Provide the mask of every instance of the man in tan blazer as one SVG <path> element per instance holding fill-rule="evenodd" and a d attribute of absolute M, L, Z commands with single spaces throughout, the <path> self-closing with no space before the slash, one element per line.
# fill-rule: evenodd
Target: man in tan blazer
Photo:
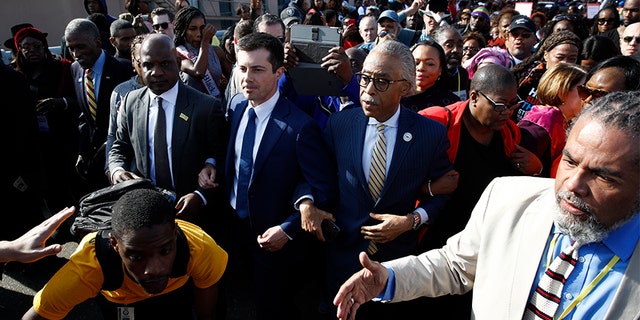
<path fill-rule="evenodd" d="M 359 254 L 363 268 L 343 284 L 334 300 L 340 319 L 353 319 L 360 305 L 371 299 L 392 302 L 404 301 L 423 296 L 430 297 L 467 292 L 473 288 L 472 319 L 534 319 L 528 311 L 532 309 L 531 296 L 535 296 L 539 281 L 555 257 L 568 246 L 579 243 L 575 266 L 557 297 L 559 303 L 555 317 L 565 314 L 565 319 L 639 319 L 640 315 L 640 239 L 640 152 L 637 146 L 640 124 L 640 92 L 611 93 L 585 109 L 576 121 L 570 131 L 556 179 L 528 177 L 499 177 L 489 185 L 478 202 L 465 229 L 449 239 L 444 247 L 426 252 L 418 256 L 409 256 L 382 263 L 371 261 L 364 252 Z"/>

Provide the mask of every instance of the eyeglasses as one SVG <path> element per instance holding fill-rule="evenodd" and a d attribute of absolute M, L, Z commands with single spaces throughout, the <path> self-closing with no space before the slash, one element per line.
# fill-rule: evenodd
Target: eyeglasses
<path fill-rule="evenodd" d="M 521 37 L 524 39 L 528 39 L 534 35 L 530 32 L 522 31 L 523 32 L 518 32 L 514 30 L 510 32 L 511 36 L 512 36 L 515 38 Z"/>
<path fill-rule="evenodd" d="M 477 52 L 481 49 L 480 48 L 472 47 L 463 47 L 462 49 L 464 53 L 469 52 Z"/>
<path fill-rule="evenodd" d="M 492 105 L 494 111 L 498 113 L 503 113 L 507 111 L 510 111 L 517 108 L 521 106 L 524 102 L 518 95 L 516 95 L 517 99 L 516 101 L 508 104 L 500 103 L 498 103 L 493 100 L 487 96 L 487 95 L 480 91 L 476 91 L 480 94 Z"/>
<path fill-rule="evenodd" d="M 486 20 L 487 19 L 483 17 L 478 15 L 472 15 L 471 18 L 474 19 L 478 20 L 478 21 L 482 22 Z"/>
<path fill-rule="evenodd" d="M 610 24 L 613 24 L 617 21 L 613 18 L 606 19 L 602 18 L 600 19 L 598 19 L 597 22 L 598 25 Z"/>
<path fill-rule="evenodd" d="M 388 90 L 389 86 L 394 83 L 408 81 L 404 79 L 394 80 L 390 80 L 382 78 L 377 78 L 361 73 L 356 73 L 356 80 L 362 88 L 366 88 L 372 80 L 374 86 L 376 90 L 380 92 L 384 92 Z"/>
<path fill-rule="evenodd" d="M 43 48 L 43 45 L 39 44 L 36 44 L 32 45 L 21 45 L 20 48 L 22 51 L 27 52 L 39 51 L 40 50 Z"/>
<path fill-rule="evenodd" d="M 556 22 L 564 20 L 573 21 L 577 20 L 576 16 L 570 15 L 559 15 L 561 16 L 556 16 L 551 20 L 555 22 Z"/>
<path fill-rule="evenodd" d="M 154 24 L 152 25 L 153 29 L 157 31 L 158 30 L 162 28 L 163 29 L 167 29 L 169 27 L 169 23 L 167 22 L 162 22 L 164 23 Z"/>
<path fill-rule="evenodd" d="M 577 86 L 578 94 L 581 100 L 585 100 L 590 97 L 592 97 L 592 100 L 596 100 L 608 94 L 606 91 L 597 89 L 590 89 L 588 88 L 584 85 L 579 85 Z"/>
<path fill-rule="evenodd" d="M 637 43 L 640 43 L 640 36 L 635 36 L 637 37 L 631 36 L 625 36 L 627 37 L 623 37 L 623 41 L 628 44 L 632 42 L 635 38 L 635 42 Z"/>

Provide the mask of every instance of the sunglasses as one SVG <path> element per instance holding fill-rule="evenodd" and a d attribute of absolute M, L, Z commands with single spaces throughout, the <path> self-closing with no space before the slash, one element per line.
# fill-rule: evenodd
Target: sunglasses
<path fill-rule="evenodd" d="M 518 32 L 514 30 L 510 32 L 511 36 L 512 36 L 515 38 L 521 37 L 524 39 L 528 39 L 532 37 L 533 35 L 533 33 L 524 31 L 522 32 Z"/>
<path fill-rule="evenodd" d="M 167 29 L 169 27 L 169 23 L 167 22 L 162 22 L 164 23 L 154 24 L 152 25 L 153 29 L 157 31 L 158 30 L 163 29 Z"/>
<path fill-rule="evenodd" d="M 597 22 L 598 25 L 610 24 L 614 24 L 616 20 L 613 18 L 606 19 L 600 18 L 602 19 L 598 19 Z"/>
<path fill-rule="evenodd" d="M 481 95 L 491 104 L 494 111 L 498 113 L 503 113 L 507 111 L 510 111 L 517 108 L 521 106 L 524 102 L 517 94 L 516 97 L 516 101 L 508 104 L 500 103 L 495 102 L 495 101 L 482 92 L 480 91 L 476 91 Z"/>
<path fill-rule="evenodd" d="M 596 89 L 590 89 L 585 86 L 585 85 L 578 85 L 577 88 L 580 99 L 584 101 L 585 100 L 590 97 L 594 100 L 596 100 L 602 97 L 607 94 L 609 93 L 607 92 L 602 90 Z"/>
<path fill-rule="evenodd" d="M 623 41 L 628 44 L 632 42 L 635 38 L 635 42 L 637 43 L 640 43 L 640 36 L 635 36 L 637 37 L 631 36 L 625 36 L 627 37 L 623 37 Z"/>
<path fill-rule="evenodd" d="M 573 21 L 577 20 L 577 17 L 572 15 L 559 15 L 561 16 L 556 16 L 551 20 L 555 22 L 556 22 L 564 20 Z"/>

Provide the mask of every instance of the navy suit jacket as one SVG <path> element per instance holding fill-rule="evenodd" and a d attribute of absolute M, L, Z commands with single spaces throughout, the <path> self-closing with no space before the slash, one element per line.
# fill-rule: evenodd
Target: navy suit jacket
<path fill-rule="evenodd" d="M 204 166 L 206 158 L 215 158 L 218 169 L 217 176 L 221 177 L 228 138 L 223 108 L 219 100 L 202 93 L 179 82 L 179 86 L 173 121 L 171 161 L 175 191 L 179 197 L 198 189 L 209 201 L 214 189 L 201 189 L 198 185 L 198 174 Z M 148 88 L 144 87 L 128 93 L 122 100 L 115 140 L 109 154 L 109 168 L 112 172 L 116 167 L 131 168 L 131 163 L 135 161 L 136 173 L 150 179 L 150 164 L 148 142 L 148 109 L 151 101 Z"/>
<path fill-rule="evenodd" d="M 254 165 L 248 193 L 249 205 L 249 213 L 252 229 L 257 236 L 271 227 L 280 225 L 288 235 L 295 238 L 301 230 L 300 214 L 294 209 L 294 202 L 306 194 L 313 194 L 317 206 L 326 208 L 335 199 L 335 180 L 332 174 L 331 161 L 319 128 L 313 119 L 281 95 L 271 115 L 259 146 Z M 225 173 L 229 197 L 233 191 L 235 175 L 235 141 L 238 134 L 238 126 L 248 104 L 248 99 L 230 106 L 228 116 L 231 126 Z M 291 240 L 285 247 L 289 246 Z"/>
<path fill-rule="evenodd" d="M 369 119 L 360 108 L 340 111 L 331 116 L 324 131 L 325 139 L 336 160 L 338 180 L 339 202 L 334 214 L 336 222 L 342 231 L 336 240 L 329 244 L 328 269 L 330 291 L 335 294 L 342 283 L 361 268 L 358 258 L 358 252 L 366 251 L 369 241 L 359 232 L 362 226 L 380 223 L 370 218 L 369 213 L 406 215 L 414 210 L 421 195 L 421 186 L 430 179 L 436 179 L 453 168 L 446 153 L 449 146 L 445 126 L 422 116 L 401 106 L 396 142 L 392 159 L 379 200 L 376 204 L 369 193 L 367 180 L 362 165 L 362 159 L 366 127 Z M 376 260 L 384 261 L 415 253 L 418 241 L 418 232 L 412 230 L 402 234 L 391 242 L 377 244 L 379 250 L 376 256 Z M 429 224 L 434 221 L 449 196 L 436 196 L 420 203 L 429 215 Z"/>
<path fill-rule="evenodd" d="M 100 81 L 100 85 L 97 100 L 97 106 L 96 121 L 88 116 L 90 114 L 84 86 L 84 70 L 77 61 L 72 63 L 71 70 L 73 77 L 76 96 L 80 113 L 79 124 L 80 137 L 79 144 L 79 153 L 87 161 L 96 160 L 92 165 L 104 167 L 106 172 L 106 166 L 104 149 L 103 145 L 106 141 L 109 124 L 110 112 L 110 100 L 113 89 L 119 84 L 131 78 L 131 70 L 112 56 L 105 53 L 106 57 Z"/>

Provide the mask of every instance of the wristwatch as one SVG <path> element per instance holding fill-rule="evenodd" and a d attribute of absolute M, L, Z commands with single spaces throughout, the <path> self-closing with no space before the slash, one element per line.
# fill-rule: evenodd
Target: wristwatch
<path fill-rule="evenodd" d="M 413 216 L 413 224 L 412 228 L 413 230 L 417 230 L 419 227 L 421 222 L 421 218 L 419 213 L 415 211 L 410 214 Z"/>

